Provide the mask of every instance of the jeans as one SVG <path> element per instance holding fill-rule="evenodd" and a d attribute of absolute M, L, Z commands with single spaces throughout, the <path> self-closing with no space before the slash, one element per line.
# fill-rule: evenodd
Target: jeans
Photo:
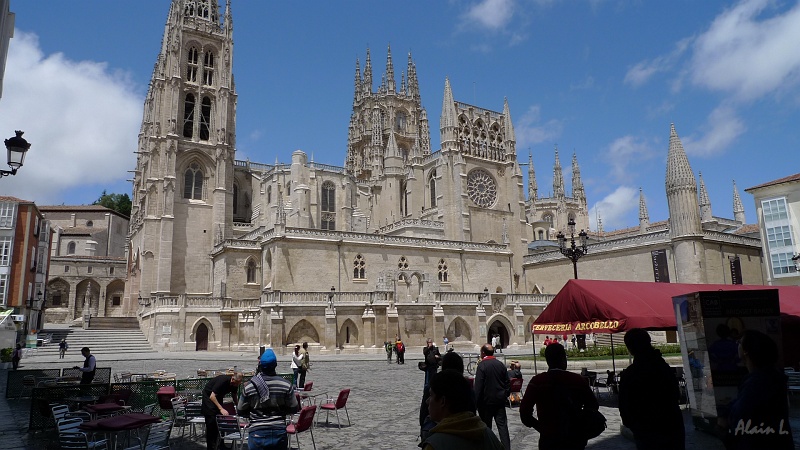
<path fill-rule="evenodd" d="M 483 405 L 480 407 L 478 412 L 481 419 L 491 431 L 492 427 L 492 418 L 496 422 L 500 441 L 506 450 L 510 450 L 510 439 L 507 422 L 506 409 L 504 404 L 497 405 Z"/>
<path fill-rule="evenodd" d="M 299 368 L 294 368 L 293 371 L 293 380 L 296 387 L 302 388 L 303 386 L 299 384 L 299 375 L 298 377 L 299 372 Z"/>
<path fill-rule="evenodd" d="M 288 448 L 288 437 L 285 429 L 262 429 L 251 431 L 248 436 L 248 448 L 251 450 L 283 450 Z"/>

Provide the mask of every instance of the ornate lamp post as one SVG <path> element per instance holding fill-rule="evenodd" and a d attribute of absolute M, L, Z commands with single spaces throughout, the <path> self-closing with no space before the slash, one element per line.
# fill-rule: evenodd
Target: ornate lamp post
<path fill-rule="evenodd" d="M 574 278 L 578 280 L 577 263 L 578 260 L 587 253 L 587 245 L 588 237 L 587 233 L 582 229 L 578 235 L 579 241 L 576 245 L 575 234 L 575 224 L 574 219 L 569 219 L 568 223 L 568 227 L 570 234 L 570 245 L 567 247 L 567 239 L 565 235 L 559 231 L 557 235 L 560 252 L 566 257 L 572 261 L 574 272 Z"/>
<path fill-rule="evenodd" d="M 11 169 L 12 170 L 0 170 L 0 177 L 11 175 L 16 175 L 17 170 L 23 165 L 25 156 L 31 145 L 22 136 L 24 132 L 17 130 L 15 132 L 16 136 L 5 140 L 4 142 L 7 150 L 7 162 Z"/>

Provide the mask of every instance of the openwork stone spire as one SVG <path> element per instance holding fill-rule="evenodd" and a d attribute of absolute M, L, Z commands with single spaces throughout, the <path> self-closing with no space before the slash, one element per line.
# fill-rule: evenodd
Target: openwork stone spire
<path fill-rule="evenodd" d="M 563 177 L 562 168 L 560 162 L 558 150 L 557 145 L 555 148 L 554 181 L 553 182 L 553 196 L 556 198 L 561 198 L 565 196 L 564 182 Z"/>
<path fill-rule="evenodd" d="M 578 200 L 585 201 L 585 195 L 584 186 L 582 182 L 580 172 L 580 168 L 577 159 L 576 153 L 573 153 L 572 160 L 572 196 Z"/>
<path fill-rule="evenodd" d="M 530 202 L 535 202 L 538 196 L 538 190 L 535 173 L 534 166 L 532 160 L 532 154 L 529 150 L 528 169 L 528 178 L 529 176 L 528 185 L 528 194 Z"/>
<path fill-rule="evenodd" d="M 666 191 L 669 208 L 670 226 L 670 233 L 672 237 L 695 236 L 702 235 L 701 223 L 699 211 L 697 184 L 684 149 L 673 124 L 671 123 L 666 176 Z"/>
<path fill-rule="evenodd" d="M 639 191 L 639 218 L 640 232 L 645 233 L 649 224 L 649 215 L 645 199 L 642 188 L 640 186 Z"/>
<path fill-rule="evenodd" d="M 744 224 L 746 223 L 744 206 L 743 205 L 739 195 L 735 180 L 733 182 L 733 204 L 734 220 Z"/>
<path fill-rule="evenodd" d="M 699 202 L 701 221 L 704 222 L 712 220 L 712 213 L 711 204 L 706 188 L 702 175 L 702 173 L 699 173 L 699 182 L 700 186 L 699 195 Z"/>
<path fill-rule="evenodd" d="M 385 75 L 386 83 L 386 90 L 390 93 L 396 92 L 396 86 L 392 58 L 391 53 L 391 49 L 390 44 L 387 48 L 387 58 Z"/>

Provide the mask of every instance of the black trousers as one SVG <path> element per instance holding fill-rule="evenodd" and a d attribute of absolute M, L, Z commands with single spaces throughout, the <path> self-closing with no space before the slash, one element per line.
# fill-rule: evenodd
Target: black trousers
<path fill-rule="evenodd" d="M 499 438 L 505 449 L 510 449 L 510 439 L 507 421 L 506 408 L 504 404 L 497 405 L 482 405 L 477 412 L 480 418 L 491 431 L 492 427 L 492 418 L 496 422 Z"/>
<path fill-rule="evenodd" d="M 303 388 L 305 384 L 306 375 L 308 370 L 301 367 L 300 369 L 299 367 L 299 376 L 298 387 Z"/>
<path fill-rule="evenodd" d="M 207 450 L 217 450 L 217 441 L 219 436 L 219 432 L 218 427 L 216 420 L 216 412 L 210 413 L 203 411 L 203 415 L 205 419 L 206 429 L 206 434 Z"/>

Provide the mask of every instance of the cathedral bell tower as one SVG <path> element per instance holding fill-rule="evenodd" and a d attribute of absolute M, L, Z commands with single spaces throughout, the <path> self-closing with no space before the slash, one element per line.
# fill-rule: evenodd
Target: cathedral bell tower
<path fill-rule="evenodd" d="M 229 0 L 221 17 L 218 0 L 172 0 L 161 45 L 144 105 L 143 119 L 138 141 L 136 168 L 134 172 L 130 235 L 131 272 L 127 295 L 147 298 L 156 295 L 211 294 L 209 275 L 211 265 L 208 250 L 231 234 L 232 194 L 236 96 L 233 78 L 233 27 Z"/>

